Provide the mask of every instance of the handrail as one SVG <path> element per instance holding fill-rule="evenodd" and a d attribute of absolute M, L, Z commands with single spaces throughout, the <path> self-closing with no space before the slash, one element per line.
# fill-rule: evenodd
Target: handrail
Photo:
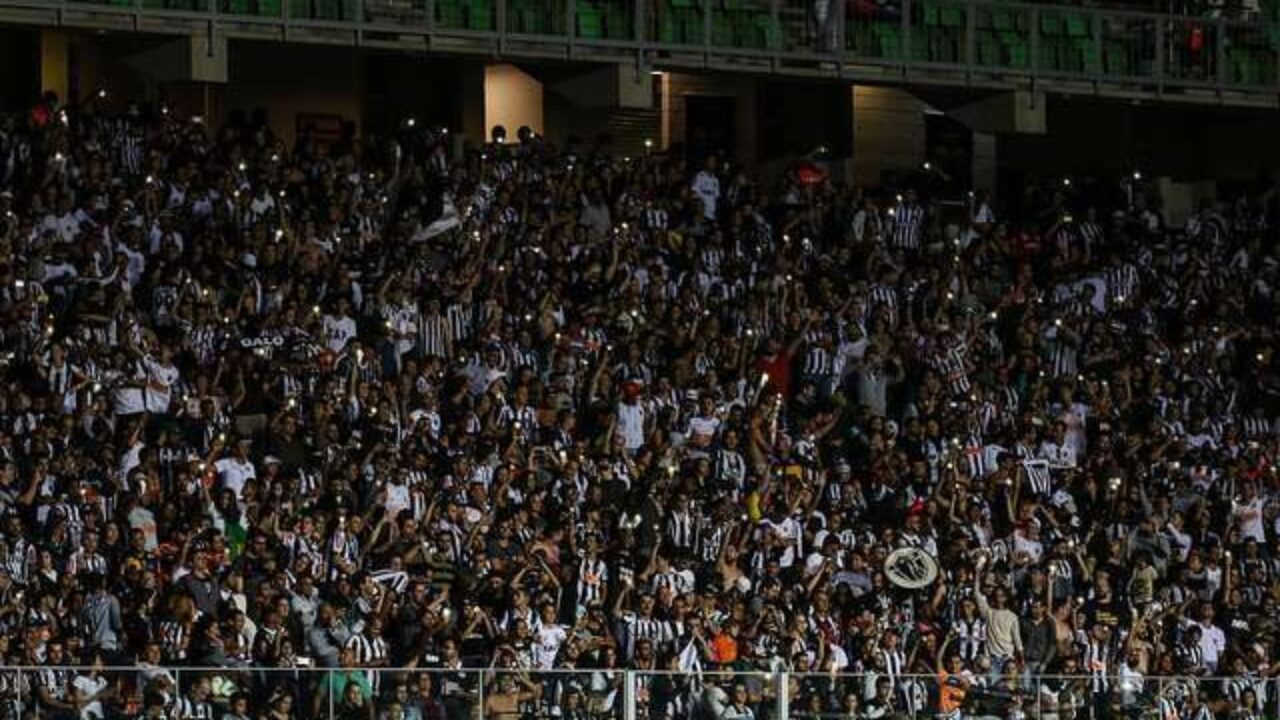
<path fill-rule="evenodd" d="M 817 74 L 858 80 L 891 69 L 901 81 L 1007 89 L 1030 86 L 1070 93 L 1147 96 L 1218 104 L 1229 98 L 1245 104 L 1280 106 L 1280 28 L 1277 24 L 1146 11 L 992 0 L 905 0 L 901 14 L 867 17 L 838 11 L 837 43 L 813 33 L 813 2 L 795 5 L 805 17 L 778 17 L 777 3 L 764 0 L 729 3 L 719 0 L 564 0 L 566 27 L 529 30 L 511 26 L 516 0 L 413 0 L 426 14 L 405 18 L 386 16 L 379 0 L 349 0 L 356 18 L 300 17 L 290 0 L 198 0 L 185 9 L 103 0 L 0 0 L 0 8 L 55 9 L 51 22 L 92 25 L 92 18 L 120 16 L 217 25 L 236 33 L 283 28 L 279 37 L 306 43 L 308 30 L 343 31 L 354 46 L 373 41 L 369 37 L 402 38 L 449 39 L 451 49 L 465 51 L 469 40 L 486 55 L 557 54 L 634 60 L 645 67 L 742 69 L 749 72 Z M 600 7 L 618 8 L 635 26 L 630 33 L 591 34 L 576 27 L 577 7 L 590 3 L 597 18 Z M 670 17 L 691 11 L 697 25 L 667 36 L 655 18 Z M 959 24 L 941 25 L 923 16 L 940 8 L 964 14 Z M 1185 43 L 1194 28 L 1202 29 L 1204 50 L 1192 51 Z M 1042 20 L 1060 27 L 1064 19 L 1074 22 L 1074 34 L 1047 31 Z M 437 21 L 435 8 L 449 6 L 454 20 Z M 714 23 L 722 23 L 734 37 L 726 43 Z M 998 14 L 1013 26 L 997 28 L 990 21 Z M 275 8 L 274 1 L 283 6 L 282 11 L 257 13 L 259 8 Z M 766 39 L 761 40 L 758 28 L 767 25 Z M 898 39 L 878 33 L 890 30 Z"/>
<path fill-rule="evenodd" d="M 107 696 L 112 703 L 136 705 L 160 697 L 182 713 L 201 716 L 190 703 L 229 706 L 236 697 L 254 698 L 257 703 L 275 703 L 281 690 L 294 701 L 294 716 L 300 720 L 335 720 L 352 716 L 352 685 L 360 701 L 354 707 L 370 717 L 404 720 L 393 708 L 406 702 L 398 687 L 417 693 L 419 676 L 432 675 L 431 694 L 418 699 L 443 704 L 447 717 L 508 718 L 517 704 L 534 716 L 626 720 L 652 718 L 675 693 L 692 702 L 727 708 L 744 688 L 748 693 L 747 705 L 766 710 L 774 719 L 844 717 L 834 706 L 850 694 L 865 702 L 875 701 L 876 680 L 889 680 L 890 696 L 879 701 L 896 704 L 894 716 L 921 720 L 937 718 L 948 677 L 932 674 L 847 673 L 709 669 L 684 671 L 611 668 L 554 668 L 543 670 L 517 670 L 505 668 L 374 667 L 314 668 L 160 666 L 0 665 L 0 703 L 24 711 L 44 704 L 38 688 L 70 693 L 70 688 L 115 688 Z M 1206 686 L 1218 685 L 1208 696 L 1225 698 L 1232 687 L 1231 702 L 1239 702 L 1250 689 L 1266 703 L 1265 709 L 1276 709 L 1277 692 L 1259 687 L 1280 682 L 1276 678 L 1059 674 L 1030 675 L 1005 673 L 986 676 L 969 675 L 947 695 L 952 704 L 958 700 L 977 704 L 978 716 L 989 710 L 1036 706 L 1027 717 L 1043 717 L 1063 708 L 1081 708 L 1102 699 L 1129 709 L 1149 712 L 1165 701 L 1179 704 L 1197 700 Z M 567 712 L 573 687 L 605 704 L 584 714 Z M 150 692 L 138 681 L 171 683 Z M 198 697 L 195 690 L 204 679 L 210 681 Z M 65 688 L 47 684 L 51 673 Z M 657 678 L 669 678 L 658 691 Z M 714 717 L 746 715 L 721 712 Z M 806 686 L 819 694 L 801 694 Z"/>
<path fill-rule="evenodd" d="M 618 667 L 544 668 L 464 667 L 459 668 L 386 666 L 314 667 L 159 665 L 93 665 L 79 664 L 45 665 L 0 665 L 0 675 L 12 672 L 30 673 L 44 671 L 76 672 L 93 671 L 112 673 L 141 673 L 165 671 L 188 673 L 216 673 L 313 674 L 336 672 L 398 674 L 531 675 L 580 675 L 596 673 L 628 673 L 640 676 L 703 677 L 775 677 L 779 675 L 805 678 L 809 677 L 842 680 L 881 676 L 904 680 L 937 681 L 937 673 L 918 673 L 904 672 L 893 674 L 878 671 L 856 672 L 834 672 L 750 669 L 744 670 L 708 668 L 691 671 L 660 668 L 640 669 Z M 1042 681 L 1095 681 L 1101 679 L 1116 682 L 1136 677 L 1117 673 L 1036 673 L 1029 675 L 1016 675 L 1017 680 L 1026 677 Z M 1184 682 L 1202 684 L 1240 680 L 1241 675 L 1148 675 L 1136 676 L 1143 682 Z M 1265 677 L 1257 680 L 1280 682 L 1280 678 Z M 1016 678 L 1012 674 L 1001 677 Z"/>

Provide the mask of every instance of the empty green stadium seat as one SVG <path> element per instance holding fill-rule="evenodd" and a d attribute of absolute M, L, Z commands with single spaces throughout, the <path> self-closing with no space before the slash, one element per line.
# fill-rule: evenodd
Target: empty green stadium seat
<path fill-rule="evenodd" d="M 466 16 L 467 21 L 466 28 L 472 30 L 486 31 L 493 29 L 493 8 L 488 0 L 473 0 L 468 4 Z"/>
<path fill-rule="evenodd" d="M 893 23 L 886 22 L 875 25 L 875 38 L 876 56 L 887 59 L 903 59 L 904 55 L 901 28 Z"/>
<path fill-rule="evenodd" d="M 734 29 L 730 21 L 721 14 L 713 15 L 711 30 L 711 44 L 719 46 L 733 46 L 735 43 Z"/>
<path fill-rule="evenodd" d="M 462 3 L 457 0 L 435 0 L 435 18 L 436 26 L 442 29 L 459 29 L 464 28 Z"/>
<path fill-rule="evenodd" d="M 1029 66 L 1029 49 L 1025 40 L 1018 33 L 1001 33 L 1001 40 L 1004 47 L 1007 60 L 1007 67 L 1016 68 L 1024 68 Z"/>
<path fill-rule="evenodd" d="M 1090 27 L 1090 20 L 1088 16 L 1077 14 L 1071 14 L 1066 16 L 1066 28 L 1067 34 L 1073 37 L 1087 37 L 1092 35 Z"/>
<path fill-rule="evenodd" d="M 624 40 L 633 38 L 632 21 L 629 9 L 624 4 L 616 3 L 611 3 L 604 9 L 604 32 L 606 38 L 617 40 Z"/>
<path fill-rule="evenodd" d="M 580 4 L 575 8 L 577 31 L 577 36 L 589 39 L 603 39 L 603 15 L 599 10 Z"/>
<path fill-rule="evenodd" d="M 976 45 L 977 57 L 977 62 L 979 65 L 995 67 L 1002 64 L 1001 60 L 1002 56 L 1000 44 L 994 40 L 985 38 L 977 41 Z"/>
<path fill-rule="evenodd" d="M 1081 59 L 1081 70 L 1086 73 L 1093 74 L 1101 73 L 1103 69 L 1101 59 L 1095 42 L 1091 38 L 1076 41 L 1076 49 Z"/>
<path fill-rule="evenodd" d="M 935 26 L 940 24 L 940 11 L 939 6 L 935 3 L 930 3 L 926 2 L 921 6 L 922 19 L 922 23 L 927 26 Z"/>
<path fill-rule="evenodd" d="M 759 39 L 760 47 L 775 50 L 782 49 L 782 35 L 781 30 L 777 22 L 767 12 L 762 14 L 755 20 L 756 28 Z"/>
<path fill-rule="evenodd" d="M 1132 65 L 1130 60 L 1129 47 L 1125 42 L 1108 42 L 1104 52 L 1104 70 L 1106 74 L 1123 76 L 1132 75 Z"/>

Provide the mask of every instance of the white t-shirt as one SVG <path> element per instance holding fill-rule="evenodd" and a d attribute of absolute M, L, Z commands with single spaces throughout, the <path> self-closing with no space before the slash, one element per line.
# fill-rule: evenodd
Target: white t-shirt
<path fill-rule="evenodd" d="M 645 412 L 643 407 L 640 403 L 633 404 L 619 403 L 617 411 L 617 432 L 624 438 L 624 446 L 629 450 L 636 450 L 644 443 L 644 432 Z"/>
<path fill-rule="evenodd" d="M 713 439 L 721 424 L 719 419 L 715 417 L 698 416 L 690 419 L 689 424 L 690 434 L 692 437 L 694 444 L 701 446 L 709 444 Z"/>
<path fill-rule="evenodd" d="M 232 491 L 238 499 L 241 495 L 243 488 L 249 479 L 256 479 L 256 471 L 252 463 L 248 461 L 242 461 L 234 457 L 225 457 L 215 462 L 215 467 L 224 486 Z"/>
<path fill-rule="evenodd" d="M 142 360 L 146 375 L 146 384 L 144 392 L 145 409 L 149 412 L 162 414 L 168 412 L 171 399 L 171 387 L 179 378 L 179 371 L 171 364 L 165 365 L 149 356 Z"/>
<path fill-rule="evenodd" d="M 567 632 L 563 626 L 555 623 L 544 623 L 536 632 L 537 641 L 533 649 L 535 664 L 541 669 L 550 670 L 553 666 L 560 647 L 567 638 Z"/>
<path fill-rule="evenodd" d="M 693 191 L 702 201 L 704 209 L 704 216 L 708 219 L 714 219 L 716 215 L 718 199 L 720 195 L 720 184 L 718 178 L 713 174 L 705 170 L 698 173 L 695 177 L 691 187 Z"/>
<path fill-rule="evenodd" d="M 404 484 L 387 483 L 386 488 L 386 495 L 384 503 L 388 516 L 394 517 L 401 511 L 410 507 L 410 495 L 408 486 Z"/>
<path fill-rule="evenodd" d="M 340 317 L 327 315 L 323 319 L 323 331 L 325 346 L 334 353 L 340 353 L 351 339 L 356 336 L 357 330 L 355 321 L 349 317 L 345 316 Z"/>
<path fill-rule="evenodd" d="M 130 415 L 145 412 L 143 388 L 135 379 L 119 376 L 112 379 L 120 383 L 113 388 L 110 395 L 113 413 L 117 415 Z"/>
<path fill-rule="evenodd" d="M 95 698 L 80 708 L 79 717 L 83 720 L 101 720 L 104 716 L 104 710 L 101 702 L 94 697 L 110 685 L 107 680 L 101 676 L 93 677 L 86 675 L 79 675 L 73 680 L 72 684 L 82 697 Z"/>
<path fill-rule="evenodd" d="M 1232 515 L 1239 525 L 1242 539 L 1253 538 L 1259 545 L 1265 545 L 1266 539 L 1263 519 L 1265 503 L 1262 498 L 1256 496 L 1253 500 L 1247 503 L 1233 503 Z"/>
<path fill-rule="evenodd" d="M 1201 624 L 1202 634 L 1199 642 L 1205 665 L 1211 672 L 1216 670 L 1220 655 L 1225 648 L 1225 636 L 1222 630 L 1214 624 L 1207 625 Z"/>

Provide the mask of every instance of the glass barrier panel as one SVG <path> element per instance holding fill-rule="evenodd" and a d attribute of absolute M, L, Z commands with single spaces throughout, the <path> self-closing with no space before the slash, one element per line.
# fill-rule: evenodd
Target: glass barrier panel
<path fill-rule="evenodd" d="M 0 705 L 6 718 L 57 717 L 71 705 L 81 718 L 243 718 L 286 717 L 301 720 L 508 720 L 515 718 L 560 718 L 568 720 L 662 720 L 691 717 L 772 720 L 879 717 L 902 718 L 1158 718 L 1170 707 L 1184 709 L 1211 702 L 1231 716 L 1275 717 L 1276 697 L 1265 692 L 1266 679 L 1158 677 L 1137 674 L 1065 676 L 1031 674 L 981 658 L 970 660 L 949 659 L 945 671 L 931 674 L 888 673 L 882 668 L 860 673 L 810 671 L 805 652 L 792 658 L 796 671 L 767 670 L 782 661 L 749 648 L 726 664 L 713 664 L 713 650 L 702 653 L 682 652 L 667 670 L 628 670 L 612 667 L 546 670 L 505 668 L 460 670 L 388 668 L 252 668 L 246 659 L 233 659 L 234 667 L 202 668 L 124 667 L 41 667 L 0 669 Z M 581 656 L 583 665 L 605 665 L 607 650 Z M 1259 698 L 1250 708 L 1241 703 Z"/>
<path fill-rule="evenodd" d="M 785 675 L 753 669 L 735 670 L 701 668 L 693 665 L 684 671 L 634 671 L 636 719 L 641 720 L 659 720 L 691 714 L 696 717 L 753 717 L 761 720 L 778 718 L 778 690 L 785 681 Z M 754 664 L 744 659 L 736 664 L 748 667 Z"/>
<path fill-rule="evenodd" d="M 435 28 L 439 30 L 464 30 L 486 32 L 496 31 L 496 7 L 495 0 L 434 0 Z"/>
<path fill-rule="evenodd" d="M 676 45 L 702 45 L 704 41 L 704 30 L 702 0 L 654 0 L 651 6 L 651 24 L 650 39 L 657 43 Z"/>
<path fill-rule="evenodd" d="M 363 0 L 365 19 L 372 23 L 388 25 L 424 27 L 428 25 L 428 9 L 426 0 Z"/>
<path fill-rule="evenodd" d="M 1138 18 L 1103 14 L 1101 18 L 1103 74 L 1123 78 L 1149 78 L 1154 76 L 1155 46 L 1156 42 L 1155 21 L 1148 18 Z"/>
<path fill-rule="evenodd" d="M 1201 82 L 1212 82 L 1216 80 L 1218 71 L 1219 36 L 1216 23 L 1209 23 L 1199 20 L 1179 20 L 1164 22 L 1164 38 L 1165 76 L 1173 80 Z"/>
<path fill-rule="evenodd" d="M 842 10 L 834 0 L 776 0 L 776 29 L 779 34 L 780 49 L 786 51 L 818 53 L 835 51 L 837 41 L 837 25 Z M 773 22 L 772 15 L 768 22 Z"/>
<path fill-rule="evenodd" d="M 1079 74 L 1099 74 L 1102 70 L 1100 49 L 1093 15 L 1083 10 L 1046 8 L 1040 9 L 1038 25 L 1038 69 L 1049 72 Z"/>
<path fill-rule="evenodd" d="M 914 0 L 911 4 L 911 30 L 910 55 L 912 60 L 939 63 L 965 63 L 968 31 L 967 17 L 970 6 L 951 0 Z"/>
<path fill-rule="evenodd" d="M 278 18 L 282 16 L 282 11 L 283 0 L 217 0 L 217 11 L 222 14 L 246 16 Z"/>
<path fill-rule="evenodd" d="M 506 21 L 508 33 L 545 36 L 567 36 L 567 0 L 507 0 Z"/>
<path fill-rule="evenodd" d="M 906 59 L 901 3 L 896 1 L 891 3 L 858 2 L 847 5 L 845 36 L 845 49 L 856 57 L 892 61 L 901 61 Z"/>
<path fill-rule="evenodd" d="M 630 0 L 575 0 L 575 37 L 586 40 L 617 40 L 622 41 L 633 40 L 635 36 L 635 7 Z M 551 5 L 555 3 L 545 3 Z"/>
<path fill-rule="evenodd" d="M 358 0 L 288 0 L 290 17 L 294 19 L 340 21 L 355 21 L 359 19 L 359 9 Z"/>
<path fill-rule="evenodd" d="M 1243 24 L 1232 23 L 1224 25 L 1224 56 L 1223 81 L 1225 85 L 1255 86 L 1277 86 L 1277 55 L 1280 51 L 1280 24 Z"/>
<path fill-rule="evenodd" d="M 711 11 L 712 15 L 711 42 L 713 46 L 767 50 L 781 49 L 780 23 L 777 19 L 784 15 L 780 9 L 777 15 L 768 0 L 712 0 Z"/>
<path fill-rule="evenodd" d="M 1030 37 L 1032 22 L 1031 13 L 1027 8 L 1002 5 L 974 4 L 973 9 L 975 16 L 975 64 L 986 68 L 1020 70 L 1030 69 L 1031 49 Z"/>
<path fill-rule="evenodd" d="M 141 8 L 146 9 L 191 11 L 200 12 L 207 12 L 209 9 L 209 0 L 141 0 Z M 128 4 L 133 5 L 133 0 L 130 0 Z M 115 0 L 119 2 L 123 2 L 123 0 Z"/>

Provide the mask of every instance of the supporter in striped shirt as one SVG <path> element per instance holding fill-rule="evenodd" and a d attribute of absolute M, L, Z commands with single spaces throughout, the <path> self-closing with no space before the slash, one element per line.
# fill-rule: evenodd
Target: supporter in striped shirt
<path fill-rule="evenodd" d="M 927 711 L 933 679 L 912 676 L 947 634 L 974 681 L 971 695 L 1011 717 L 1030 713 L 1031 697 L 1000 671 L 1076 674 L 1042 682 L 1037 708 L 1129 710 L 1276 716 L 1276 695 L 1257 669 L 1280 664 L 1274 633 L 1279 381 L 1272 317 L 1280 276 L 1269 219 L 1257 197 L 1200 210 L 1184 229 L 1168 229 L 1147 200 L 1130 208 L 1055 186 L 1020 199 L 980 195 L 954 219 L 935 187 L 882 189 L 753 179 L 734 159 L 651 152 L 625 159 L 532 135 L 465 149 L 425 123 L 330 143 L 307 131 L 289 148 L 258 118 L 216 132 L 177 113 L 80 114 L 47 124 L 4 129 L 0 152 L 0 346 L 0 614 L 0 665 L 39 665 L 20 694 L 0 671 L 0 710 L 16 718 L 42 704 L 70 714 L 66 683 L 110 676 L 46 666 L 54 654 L 80 665 L 112 647 L 109 595 L 120 604 L 115 661 L 148 669 L 103 715 L 186 712 L 199 678 L 209 678 L 216 713 L 235 684 L 247 697 L 235 720 L 273 710 L 310 718 L 327 687 L 303 666 L 334 667 L 347 652 L 346 680 L 391 680 L 395 665 L 436 672 L 440 693 L 404 715 L 411 720 L 457 720 L 477 705 L 480 668 L 573 669 L 501 710 L 567 718 L 620 711 L 628 700 L 642 718 L 697 714 L 710 700 L 707 677 L 726 666 L 765 673 L 815 667 L 822 676 L 798 677 L 792 710 L 832 715 L 847 696 L 876 713 Z M 1152 677 L 1181 670 L 1217 673 L 1183 698 L 1151 696 Z M 883 566 L 895 550 L 938 572 L 923 588 Z M 166 413 L 131 348 L 165 359 Z M 741 716 L 772 714 L 762 682 L 747 677 Z M 1047 615 L 1018 668 L 1018 612 Z M 683 674 L 642 676 L 629 699 L 620 684 L 625 669 L 673 669 Z M 156 663 L 218 665 L 167 682 Z M 280 673 L 238 671 L 249 660 L 279 665 Z"/>

